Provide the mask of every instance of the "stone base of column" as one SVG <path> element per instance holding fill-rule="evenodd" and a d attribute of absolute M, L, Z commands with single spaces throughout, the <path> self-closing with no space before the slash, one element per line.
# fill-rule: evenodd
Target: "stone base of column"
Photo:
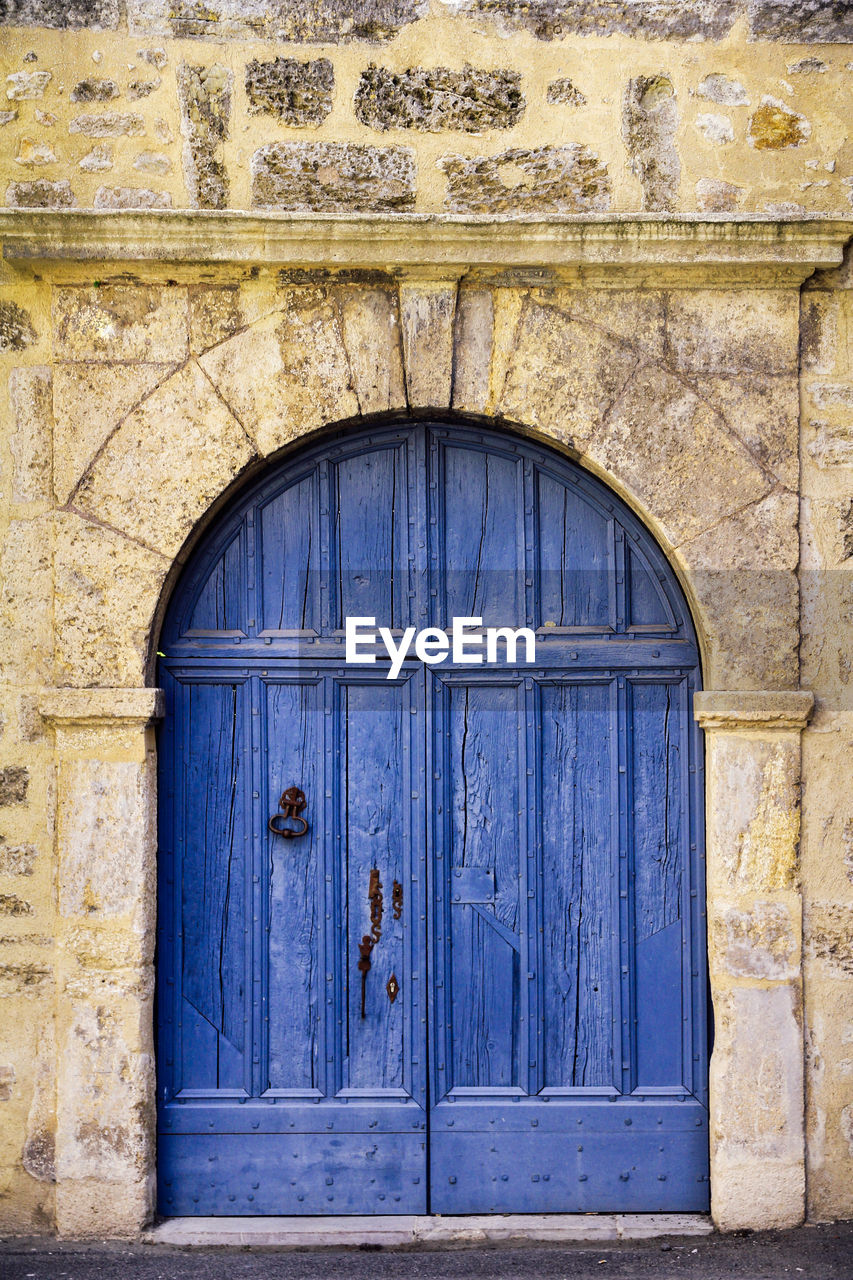
<path fill-rule="evenodd" d="M 719 1231 L 788 1229 L 800 1225 L 804 1221 L 805 1174 L 803 1162 L 751 1161 L 741 1165 L 720 1160 L 711 1167 L 711 1210 L 714 1224 Z"/>
<path fill-rule="evenodd" d="M 804 1221 L 805 1185 L 802 1046 L 803 1036 L 799 981 L 762 987 L 740 986 L 713 993 L 716 1035 L 710 1073 L 711 1205 L 713 1221 L 720 1230 L 790 1228 Z"/>
<path fill-rule="evenodd" d="M 94 1178 L 77 1180 L 66 1177 L 58 1184 L 56 1194 L 56 1228 L 59 1238 L 80 1239 L 137 1239 L 142 1228 L 151 1221 L 155 1199 L 155 1181 L 153 1174 L 138 1182 L 123 1181 L 115 1184 Z"/>

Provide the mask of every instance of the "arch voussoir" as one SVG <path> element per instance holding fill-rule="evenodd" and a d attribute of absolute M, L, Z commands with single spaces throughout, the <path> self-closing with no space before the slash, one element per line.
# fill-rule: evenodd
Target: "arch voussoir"
<path fill-rule="evenodd" d="M 324 289 L 299 289 L 288 295 L 288 307 L 268 316 L 200 356 L 198 363 L 265 457 L 305 434 L 337 420 L 347 420 L 360 412 L 337 309 Z"/>
<path fill-rule="evenodd" d="M 173 558 L 212 502 L 257 454 L 237 419 L 231 414 L 197 365 L 191 362 L 180 370 L 128 416 L 81 485 L 74 501 L 83 512 L 116 528 L 166 556 Z"/>
<path fill-rule="evenodd" d="M 405 409 L 407 404 L 398 292 L 389 285 L 371 286 L 342 286 L 333 292 L 340 311 L 342 337 L 349 361 L 353 386 L 361 415 Z"/>
<path fill-rule="evenodd" d="M 639 356 L 626 344 L 573 319 L 565 310 L 528 298 L 522 305 L 511 354 L 496 409 L 509 419 L 535 426 L 582 455 L 604 419 L 606 413 L 637 367 Z"/>
<path fill-rule="evenodd" d="M 56 634 L 53 679 L 58 686 L 81 687 L 102 686 L 135 688 L 144 685 L 151 625 L 170 565 L 170 559 L 114 530 L 74 512 L 62 512 L 55 517 L 54 604 Z"/>

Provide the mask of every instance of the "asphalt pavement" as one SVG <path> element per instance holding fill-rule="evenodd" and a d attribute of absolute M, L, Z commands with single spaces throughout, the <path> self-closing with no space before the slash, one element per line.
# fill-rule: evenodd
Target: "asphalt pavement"
<path fill-rule="evenodd" d="M 377 1248 L 282 1250 L 263 1248 L 177 1248 L 151 1244 L 57 1242 L 51 1239 L 0 1238 L 0 1279 L 5 1280 L 410 1280 L 639 1280 L 670 1280 L 673 1276 L 699 1280 L 780 1280 L 783 1276 L 808 1280 L 853 1280 L 853 1222 L 808 1226 L 787 1232 L 743 1233 L 644 1240 L 550 1245 L 399 1249 Z"/>

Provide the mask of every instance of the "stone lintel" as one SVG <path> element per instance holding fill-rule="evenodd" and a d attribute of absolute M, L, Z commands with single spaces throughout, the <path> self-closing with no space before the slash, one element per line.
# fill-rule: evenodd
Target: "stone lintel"
<path fill-rule="evenodd" d="M 806 727 L 814 708 L 814 694 L 808 691 L 766 691 L 754 690 L 732 691 L 707 691 L 697 692 L 694 696 L 694 716 L 703 729 L 736 730 L 801 730 Z"/>
<path fill-rule="evenodd" d="M 659 271 L 688 279 L 698 271 L 708 285 L 708 271 L 720 279 L 770 287 L 800 283 L 817 268 L 833 268 L 841 263 L 844 245 L 853 234 L 853 220 L 821 217 L 791 219 L 730 215 L 587 214 L 554 216 L 393 214 L 289 214 L 230 211 L 51 210 L 27 209 L 0 212 L 0 237 L 6 262 L 55 275 L 75 263 L 79 272 L 107 263 L 137 263 L 168 270 L 171 264 L 216 264 L 279 267 L 369 268 L 396 271 L 433 267 L 439 275 L 484 271 L 546 268 L 556 273 L 592 270 L 651 281 Z"/>
<path fill-rule="evenodd" d="M 137 724 L 142 728 L 163 717 L 164 695 L 162 690 L 153 688 L 46 688 L 41 691 L 38 700 L 39 715 L 49 724 L 66 728 L 75 724 L 85 728 L 95 726 L 126 726 Z"/>

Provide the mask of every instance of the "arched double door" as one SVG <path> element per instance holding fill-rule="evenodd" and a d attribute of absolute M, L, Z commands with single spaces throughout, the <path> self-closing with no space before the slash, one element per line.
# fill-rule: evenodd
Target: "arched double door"
<path fill-rule="evenodd" d="M 647 531 L 613 493 L 560 455 L 508 434 L 454 425 L 405 423 L 328 438 L 281 463 L 233 503 L 191 558 L 167 612 L 159 671 L 167 708 L 159 749 L 158 1145 L 159 1207 L 163 1215 L 707 1210 L 708 1164 L 701 753 L 690 705 L 699 676 L 697 642 L 675 577 Z M 533 662 L 498 645 L 496 661 L 421 661 L 412 650 L 393 679 L 381 639 L 371 661 L 346 662 L 345 619 L 358 616 L 390 629 L 396 645 L 405 628 L 449 628 L 454 618 L 482 617 L 485 627 L 529 627 L 537 637 Z M 278 805 L 289 787 L 304 792 L 305 809 Z"/>

